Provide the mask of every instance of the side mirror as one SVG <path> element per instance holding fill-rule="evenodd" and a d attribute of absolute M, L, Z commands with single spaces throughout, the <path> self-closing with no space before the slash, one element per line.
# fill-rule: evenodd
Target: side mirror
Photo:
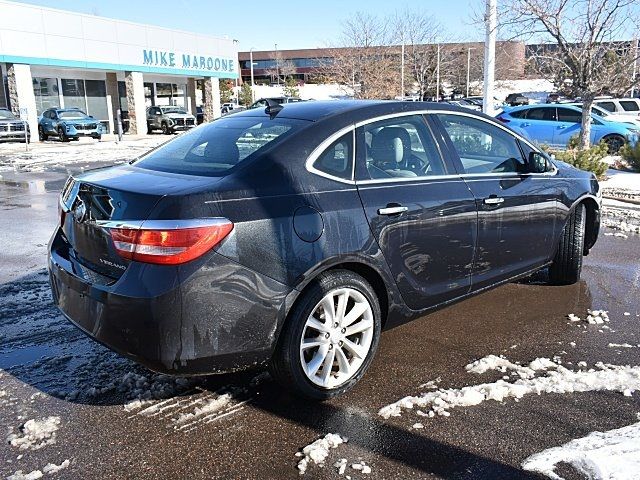
<path fill-rule="evenodd" d="M 538 152 L 532 151 L 529 155 L 527 165 L 529 173 L 543 173 L 549 171 L 549 162 L 545 156 Z"/>

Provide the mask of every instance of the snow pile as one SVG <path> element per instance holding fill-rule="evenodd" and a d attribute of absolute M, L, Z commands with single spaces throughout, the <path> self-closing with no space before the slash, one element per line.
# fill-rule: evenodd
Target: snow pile
<path fill-rule="evenodd" d="M 42 478 L 44 474 L 54 474 L 68 467 L 71 462 L 67 459 L 59 465 L 49 463 L 41 470 L 36 470 L 29 473 L 25 475 L 20 469 L 13 474 L 8 477 L 7 476 L 7 480 L 36 480 Z"/>
<path fill-rule="evenodd" d="M 8 443 L 22 450 L 31 449 L 35 450 L 43 447 L 47 445 L 55 443 L 55 436 L 60 424 L 60 417 L 56 416 L 52 416 L 38 420 L 32 419 L 27 421 L 20 427 L 19 432 L 10 434 L 7 438 Z"/>
<path fill-rule="evenodd" d="M 606 227 L 626 233 L 640 233 L 640 208 L 635 205 L 617 201 L 607 200 L 607 204 L 603 206 L 601 224 Z"/>
<path fill-rule="evenodd" d="M 338 434 L 330 433 L 323 437 L 304 447 L 301 452 L 297 452 L 295 456 L 303 457 L 298 463 L 297 467 L 300 474 L 304 474 L 311 463 L 318 465 L 323 465 L 329 454 L 329 450 L 337 448 L 340 445 L 347 442 L 347 439 Z"/>
<path fill-rule="evenodd" d="M 600 310 L 587 310 L 588 315 L 584 320 L 578 316 L 572 313 L 568 314 L 568 319 L 572 322 L 579 322 L 583 321 L 590 324 L 595 325 L 599 325 L 610 322 L 608 311 Z"/>
<path fill-rule="evenodd" d="M 632 345 L 628 343 L 619 344 L 617 343 L 610 343 L 607 345 L 611 348 L 631 348 L 640 347 L 640 344 L 636 345 Z"/>
<path fill-rule="evenodd" d="M 482 374 L 490 370 L 496 370 L 503 372 L 512 371 L 516 373 L 522 378 L 531 378 L 535 376 L 537 371 L 557 367 L 557 364 L 546 358 L 538 358 L 532 361 L 528 366 L 524 366 L 511 362 L 503 356 L 489 355 L 465 366 L 465 370 L 470 373 Z"/>
<path fill-rule="evenodd" d="M 364 474 L 369 474 L 371 473 L 371 469 L 364 461 L 360 461 L 362 462 L 351 464 L 351 468 L 357 471 L 361 471 Z"/>
<path fill-rule="evenodd" d="M 612 236 L 627 239 L 628 237 L 629 236 L 625 234 L 620 232 L 610 233 L 612 232 L 608 232 L 603 234 L 606 236 Z"/>
<path fill-rule="evenodd" d="M 527 458 L 522 464 L 523 469 L 540 473 L 556 480 L 563 480 L 555 471 L 556 465 L 562 462 L 570 464 L 587 478 L 595 480 L 603 479 L 636 480 L 640 471 L 640 422 L 632 425 L 617 429 L 604 432 L 593 432 L 585 437 L 573 440 L 561 446 L 548 449 Z"/>
<path fill-rule="evenodd" d="M 640 366 L 619 366 L 596 363 L 597 370 L 591 369 L 587 371 L 573 371 L 556 364 L 554 370 L 547 371 L 545 375 L 532 378 L 521 378 L 514 382 L 508 382 L 502 379 L 495 382 L 448 389 L 440 389 L 436 391 L 423 393 L 418 396 L 408 396 L 380 409 L 378 413 L 383 417 L 400 416 L 403 409 L 412 409 L 417 406 L 428 410 L 426 417 L 433 417 L 437 415 L 449 416 L 450 408 L 477 405 L 488 400 L 502 401 L 509 398 L 519 399 L 528 394 L 583 392 L 594 391 L 617 391 L 629 395 L 640 388 Z"/>

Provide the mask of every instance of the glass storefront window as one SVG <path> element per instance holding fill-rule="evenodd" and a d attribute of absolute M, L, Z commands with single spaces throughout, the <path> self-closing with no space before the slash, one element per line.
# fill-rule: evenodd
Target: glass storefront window
<path fill-rule="evenodd" d="M 149 107 L 154 105 L 154 90 L 155 88 L 154 83 L 144 83 L 145 99 L 145 106 Z"/>
<path fill-rule="evenodd" d="M 65 108 L 78 108 L 84 112 L 87 112 L 87 108 L 85 94 L 84 80 L 68 79 L 62 79 L 61 81 L 64 104 Z"/>
<path fill-rule="evenodd" d="M 36 103 L 36 110 L 39 117 L 46 109 L 59 107 L 60 103 L 57 79 L 53 78 L 34 77 L 32 80 L 33 87 Z"/>
<path fill-rule="evenodd" d="M 125 82 L 121 81 L 118 82 L 119 100 L 119 105 L 122 113 L 123 112 L 128 112 L 128 104 L 126 92 L 126 86 Z M 145 89 L 145 95 L 146 93 L 146 87 Z"/>
<path fill-rule="evenodd" d="M 97 119 L 102 120 L 108 120 L 108 110 L 106 96 L 106 85 L 104 81 L 100 80 L 86 80 L 85 85 L 87 108 L 87 113 Z"/>

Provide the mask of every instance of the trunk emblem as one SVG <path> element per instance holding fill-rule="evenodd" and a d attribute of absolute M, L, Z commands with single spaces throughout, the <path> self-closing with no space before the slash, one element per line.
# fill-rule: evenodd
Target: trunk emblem
<path fill-rule="evenodd" d="M 84 221 L 87 214 L 86 206 L 84 202 L 78 198 L 74 207 L 72 211 L 72 215 L 76 222 L 81 223 Z"/>

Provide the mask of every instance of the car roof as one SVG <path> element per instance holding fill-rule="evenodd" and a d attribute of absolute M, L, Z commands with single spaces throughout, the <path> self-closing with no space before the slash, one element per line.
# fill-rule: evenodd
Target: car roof
<path fill-rule="evenodd" d="M 478 114 L 495 121 L 494 118 L 469 109 L 442 102 L 408 102 L 384 100 L 330 100 L 328 101 L 298 102 L 283 104 L 281 110 L 276 114 L 278 118 L 287 118 L 304 120 L 316 122 L 330 118 L 335 119 L 342 116 L 344 125 L 356 123 L 370 118 L 392 114 L 406 112 L 430 110 L 437 110 Z M 261 108 L 255 108 L 250 110 L 234 113 L 233 117 L 238 118 L 242 116 L 249 117 L 265 117 L 270 116 Z"/>

